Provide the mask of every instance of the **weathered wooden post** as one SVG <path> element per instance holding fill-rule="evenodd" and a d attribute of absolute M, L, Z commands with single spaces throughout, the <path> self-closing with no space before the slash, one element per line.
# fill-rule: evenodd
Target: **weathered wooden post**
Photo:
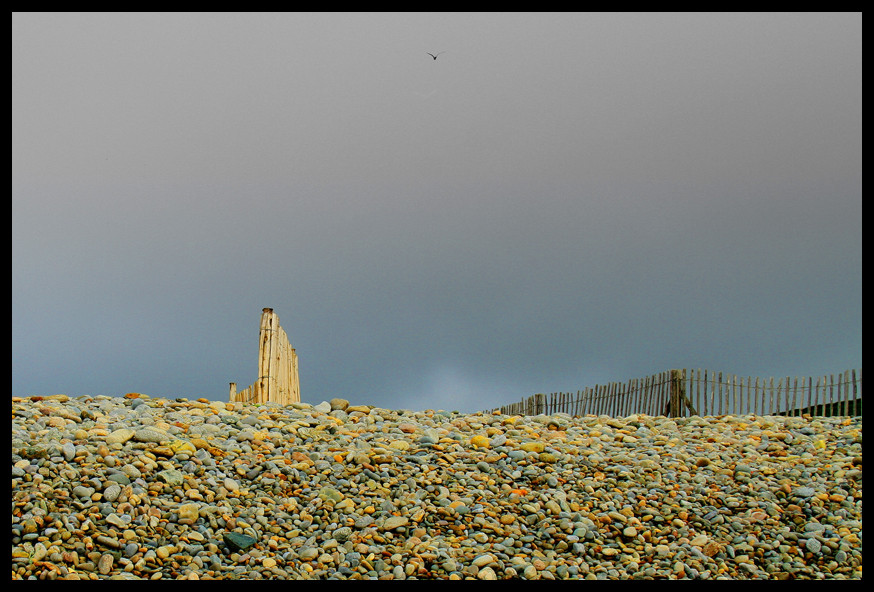
<path fill-rule="evenodd" d="M 236 383 L 230 383 L 229 397 L 231 401 L 239 401 L 255 403 L 274 402 L 284 405 L 300 401 L 300 394 L 296 350 L 288 344 L 287 334 L 279 325 L 279 319 L 272 308 L 263 308 L 259 331 L 258 376 L 252 386 L 237 393 Z"/>
<path fill-rule="evenodd" d="M 255 385 L 253 402 L 262 403 L 270 400 L 271 390 L 275 381 L 275 373 L 271 373 L 271 365 L 273 361 L 274 338 L 273 321 L 275 316 L 272 308 L 264 308 L 262 312 L 259 337 L 259 347 L 258 376 Z"/>
<path fill-rule="evenodd" d="M 683 411 L 683 405 L 688 403 L 685 391 L 685 370 L 670 370 L 670 385 L 668 407 L 666 415 L 669 417 L 678 417 L 682 415 Z M 694 408 L 692 411 L 695 414 Z"/>

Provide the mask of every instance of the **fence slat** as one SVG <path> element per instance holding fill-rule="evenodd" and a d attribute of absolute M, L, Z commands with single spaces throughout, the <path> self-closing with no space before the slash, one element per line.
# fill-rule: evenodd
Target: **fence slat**
<path fill-rule="evenodd" d="M 735 413 L 737 392 L 736 389 L 736 375 L 729 375 L 727 378 L 725 401 L 726 402 L 725 415 L 730 415 Z"/>
<path fill-rule="evenodd" d="M 853 398 L 854 402 L 854 406 L 853 415 L 861 414 L 861 400 L 858 396 L 857 389 L 857 384 L 860 385 L 861 383 L 861 368 L 859 371 L 858 384 L 857 381 L 856 374 L 856 370 L 852 371 Z"/>
<path fill-rule="evenodd" d="M 758 376 L 755 380 L 755 389 L 756 393 L 755 397 L 756 401 L 756 410 L 753 412 L 759 415 L 764 414 L 765 399 L 764 390 L 762 388 L 762 396 L 761 401 L 759 400 L 760 380 Z M 758 404 L 761 403 L 761 406 Z"/>
<path fill-rule="evenodd" d="M 835 404 L 835 386 L 834 375 L 830 373 L 829 378 L 829 397 L 830 405 L 837 407 Z"/>

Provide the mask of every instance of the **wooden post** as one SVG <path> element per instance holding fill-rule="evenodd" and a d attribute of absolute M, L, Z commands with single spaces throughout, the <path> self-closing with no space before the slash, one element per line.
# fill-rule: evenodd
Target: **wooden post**
<path fill-rule="evenodd" d="M 686 369 L 675 369 L 669 371 L 665 376 L 668 383 L 668 399 L 665 411 L 666 416 L 671 417 L 680 417 L 685 415 L 685 408 L 689 409 L 691 415 L 698 415 L 698 412 L 687 395 L 686 380 Z"/>
<path fill-rule="evenodd" d="M 758 376 L 755 381 L 755 387 L 758 400 L 758 393 L 761 392 L 761 398 L 760 405 L 757 409 L 757 415 L 766 415 L 766 408 L 765 389 L 763 383 L 760 388 L 760 379 Z"/>
<path fill-rule="evenodd" d="M 856 372 L 855 368 L 852 372 L 852 397 L 854 402 L 853 413 L 854 416 L 861 416 L 861 410 L 860 408 L 861 404 L 861 400 L 860 395 L 858 392 L 857 387 L 860 387 L 862 378 L 861 375 L 861 369 L 859 369 L 859 374 L 857 379 Z"/>
<path fill-rule="evenodd" d="M 264 308 L 262 312 L 259 337 L 259 348 L 258 371 L 254 392 L 254 403 L 261 403 L 269 400 L 271 385 L 271 376 L 270 367 L 272 359 L 272 341 L 273 333 L 272 324 L 273 310 L 270 308 Z"/>
<path fill-rule="evenodd" d="M 667 389 L 665 400 L 666 398 L 666 402 L 665 407 L 663 414 L 667 417 L 671 417 L 674 409 L 673 402 L 673 385 L 671 381 L 671 373 L 674 371 L 668 371 L 663 374 L 663 382 L 667 382 L 666 391 Z"/>
<path fill-rule="evenodd" d="M 648 415 L 657 415 L 658 412 L 653 405 L 653 399 L 655 398 L 653 394 L 652 376 L 648 376 L 643 379 L 643 406 L 644 412 Z"/>
<path fill-rule="evenodd" d="M 248 388 L 238 392 L 235 383 L 230 383 L 229 397 L 231 401 L 239 401 L 251 403 L 275 402 L 284 405 L 300 401 L 300 392 L 298 374 L 298 362 L 295 349 L 289 345 L 286 332 L 279 326 L 279 319 L 272 308 L 263 308 L 259 330 L 258 374 L 254 383 Z"/>

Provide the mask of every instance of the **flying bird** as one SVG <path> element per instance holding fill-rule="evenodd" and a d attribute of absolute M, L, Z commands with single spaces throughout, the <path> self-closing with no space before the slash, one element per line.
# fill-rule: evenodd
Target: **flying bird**
<path fill-rule="evenodd" d="M 445 51 L 441 52 L 437 53 L 439 54 L 432 54 L 429 52 L 425 52 L 435 60 L 437 59 L 437 56 L 442 55 L 440 54 L 445 53 Z"/>

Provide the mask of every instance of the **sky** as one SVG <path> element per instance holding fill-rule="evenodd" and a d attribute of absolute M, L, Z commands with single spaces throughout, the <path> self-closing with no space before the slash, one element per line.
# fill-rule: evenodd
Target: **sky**
<path fill-rule="evenodd" d="M 12 396 L 146 394 L 153 397 L 227 400 L 229 381 L 243 388 L 256 380 L 261 308 L 273 307 L 298 354 L 302 401 L 314 404 L 336 397 L 389 409 L 478 411 L 549 393 L 638 378 L 673 368 L 699 368 L 752 377 L 819 376 L 862 367 L 862 18 L 860 13 L 250 13 L 124 13 L 13 13 L 12 18 Z"/>

